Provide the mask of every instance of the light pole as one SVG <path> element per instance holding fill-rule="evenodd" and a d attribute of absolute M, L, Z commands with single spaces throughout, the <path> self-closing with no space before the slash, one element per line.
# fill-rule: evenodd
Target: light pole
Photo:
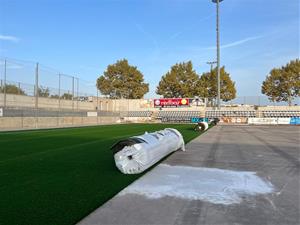
<path fill-rule="evenodd" d="M 209 65 L 210 65 L 211 68 L 210 69 L 211 73 L 213 69 L 213 65 L 217 63 L 217 61 L 211 61 L 206 63 Z"/>
<path fill-rule="evenodd" d="M 217 42 L 217 85 L 218 89 L 217 100 L 217 106 L 219 110 L 220 108 L 220 49 L 219 32 L 219 3 L 223 1 L 224 0 L 212 0 L 213 3 L 216 3 L 216 24 Z"/>
<path fill-rule="evenodd" d="M 209 65 L 210 65 L 210 73 L 212 77 L 213 71 L 213 65 L 218 63 L 216 62 L 218 61 L 211 61 L 206 63 Z M 215 108 L 215 101 L 211 101 L 211 102 L 214 106 Z"/>

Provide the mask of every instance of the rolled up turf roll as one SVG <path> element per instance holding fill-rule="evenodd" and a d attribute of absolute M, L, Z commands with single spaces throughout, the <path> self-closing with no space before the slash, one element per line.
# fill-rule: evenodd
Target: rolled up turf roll
<path fill-rule="evenodd" d="M 122 173 L 127 174 L 136 174 L 140 173 L 144 171 L 172 152 L 180 149 L 184 151 L 185 149 L 184 142 L 183 138 L 181 134 L 178 130 L 170 128 L 166 128 L 166 129 L 159 131 L 151 133 L 146 133 L 140 136 L 135 136 L 118 142 L 111 147 L 113 153 L 116 166 Z"/>
<path fill-rule="evenodd" d="M 207 122 L 199 122 L 195 127 L 194 129 L 197 131 L 203 131 L 207 130 L 209 126 Z"/>
<path fill-rule="evenodd" d="M 215 119 L 210 119 L 209 122 L 210 125 L 217 125 L 219 123 L 220 119 L 218 118 L 213 118 Z"/>

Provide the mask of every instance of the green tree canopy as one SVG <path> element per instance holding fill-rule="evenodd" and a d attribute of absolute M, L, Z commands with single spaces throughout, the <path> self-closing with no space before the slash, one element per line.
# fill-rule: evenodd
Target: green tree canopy
<path fill-rule="evenodd" d="M 143 97 L 149 90 L 149 84 L 145 83 L 144 82 L 143 74 L 134 66 L 129 65 L 128 61 L 125 59 L 117 61 L 116 64 L 108 65 L 107 69 L 102 76 L 97 79 L 97 87 L 101 92 L 102 94 L 107 95 L 111 98 L 122 98 L 139 99 Z"/>
<path fill-rule="evenodd" d="M 289 105 L 291 105 L 293 99 L 300 96 L 300 63 L 299 59 L 291 61 L 284 66 L 280 68 L 275 68 L 270 71 L 270 73 L 262 84 L 261 90 L 263 94 L 267 95 L 271 101 L 275 102 L 288 102 Z"/>
<path fill-rule="evenodd" d="M 196 87 L 199 77 L 193 68 L 192 62 L 190 61 L 186 62 L 178 63 L 172 66 L 170 71 L 167 72 L 161 79 L 158 86 L 157 85 L 156 93 L 163 96 L 165 98 L 173 98 L 178 97 L 182 98 L 193 97 L 198 94 L 197 93 Z"/>
<path fill-rule="evenodd" d="M 200 97 L 204 97 L 209 99 L 211 101 L 217 97 L 217 68 L 216 68 L 211 71 L 206 73 L 203 73 L 199 80 L 197 84 L 197 92 Z M 225 67 L 223 66 L 220 70 L 220 84 L 221 88 L 220 93 L 220 97 L 222 100 L 226 102 L 236 98 L 236 93 L 235 82 L 231 81 L 230 74 L 225 71 Z"/>
<path fill-rule="evenodd" d="M 59 95 L 57 94 L 53 94 L 55 95 L 51 95 L 50 98 L 52 98 L 59 99 Z"/>
<path fill-rule="evenodd" d="M 15 86 L 17 85 L 9 84 L 4 85 L 6 86 L 0 87 L 0 92 L 3 93 L 4 93 L 4 90 L 6 90 L 6 93 L 9 94 L 14 94 L 25 95 L 25 91 L 19 87 Z"/>
<path fill-rule="evenodd" d="M 49 88 L 47 88 L 39 87 L 38 90 L 38 96 L 41 97 L 49 97 L 50 93 L 50 92 Z"/>
<path fill-rule="evenodd" d="M 61 95 L 61 98 L 64 99 L 68 100 L 72 100 L 73 96 L 74 95 L 67 93 L 63 93 L 65 94 Z"/>

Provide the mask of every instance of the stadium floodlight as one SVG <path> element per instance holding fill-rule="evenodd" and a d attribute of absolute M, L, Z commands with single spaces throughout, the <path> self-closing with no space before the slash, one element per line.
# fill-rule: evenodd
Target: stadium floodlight
<path fill-rule="evenodd" d="M 114 155 L 115 164 L 120 171 L 125 174 L 136 174 L 140 173 L 144 171 L 172 152 L 173 152 L 179 149 L 185 150 L 184 142 L 183 138 L 181 134 L 178 130 L 170 128 L 166 128 L 166 129 L 159 131 L 151 133 L 146 133 L 140 136 L 135 136 L 118 142 L 111 147 Z"/>
<path fill-rule="evenodd" d="M 219 32 L 219 3 L 223 1 L 224 0 L 212 0 L 213 3 L 216 3 L 216 24 L 217 42 L 217 85 L 218 89 L 217 102 L 218 109 L 220 109 L 220 49 Z"/>

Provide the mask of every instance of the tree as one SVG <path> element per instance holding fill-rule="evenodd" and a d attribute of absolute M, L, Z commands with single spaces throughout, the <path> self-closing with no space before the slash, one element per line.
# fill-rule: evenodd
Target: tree
<path fill-rule="evenodd" d="M 49 97 L 50 93 L 49 88 L 47 88 L 39 87 L 38 90 L 38 96 L 41 97 Z"/>
<path fill-rule="evenodd" d="M 288 102 L 289 106 L 291 105 L 293 99 L 300 96 L 300 63 L 299 59 L 291 61 L 284 66 L 280 68 L 275 68 L 271 70 L 269 75 L 267 75 L 266 80 L 262 84 L 262 90 L 261 88 L 262 93 L 268 96 L 270 101 L 277 102 Z"/>
<path fill-rule="evenodd" d="M 199 80 L 197 84 L 197 91 L 199 96 L 207 98 L 211 103 L 215 98 L 216 100 L 218 92 L 217 87 L 217 67 L 209 72 L 205 73 L 203 73 Z M 231 81 L 230 74 L 225 71 L 225 67 L 223 66 L 220 70 L 220 96 L 221 100 L 225 101 L 226 102 L 236 98 L 236 93 L 235 82 Z"/>
<path fill-rule="evenodd" d="M 191 98 L 197 95 L 197 82 L 199 78 L 199 77 L 193 68 L 192 62 L 188 60 L 188 62 L 177 63 L 171 67 L 171 70 L 166 73 L 161 79 L 158 86 L 157 85 L 156 93 L 163 96 L 165 98 L 173 98 L 175 97 L 186 98 L 190 97 Z"/>
<path fill-rule="evenodd" d="M 64 93 L 61 97 L 62 99 L 71 100 L 72 100 L 73 96 L 73 95 L 68 93 Z"/>
<path fill-rule="evenodd" d="M 143 74 L 134 66 L 129 65 L 128 61 L 125 59 L 119 60 L 114 64 L 108 65 L 107 69 L 102 76 L 97 79 L 97 87 L 101 92 L 102 94 L 107 95 L 111 98 L 122 98 L 139 99 L 143 97 L 149 90 L 149 84 L 145 83 L 144 82 Z"/>
<path fill-rule="evenodd" d="M 4 93 L 4 89 L 5 90 L 7 94 L 14 94 L 25 95 L 25 91 L 19 87 L 15 86 L 17 85 L 9 84 L 4 85 L 6 86 L 0 87 L 0 92 L 3 93 Z"/>
<path fill-rule="evenodd" d="M 50 98 L 59 99 L 59 95 L 55 94 L 53 95 L 51 95 Z"/>

